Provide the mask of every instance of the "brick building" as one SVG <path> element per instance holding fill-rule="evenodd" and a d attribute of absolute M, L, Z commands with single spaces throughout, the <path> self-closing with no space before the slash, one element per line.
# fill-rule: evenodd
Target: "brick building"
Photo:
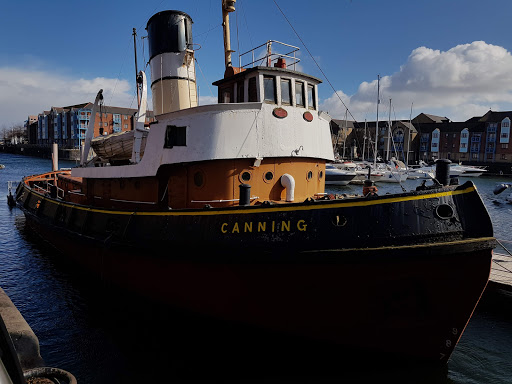
<path fill-rule="evenodd" d="M 37 123 L 36 138 L 33 143 L 42 146 L 49 146 L 53 143 L 57 143 L 60 148 L 71 149 L 81 148 L 85 139 L 85 135 L 91 116 L 93 103 L 84 103 L 71 106 L 63 107 L 53 107 L 48 111 L 44 111 L 37 116 Z M 133 130 L 135 122 L 136 109 L 123 108 L 119 107 L 103 107 L 96 114 L 94 126 L 94 137 L 125 131 Z M 147 111 L 146 116 L 146 124 L 154 120 L 152 111 Z"/>
<path fill-rule="evenodd" d="M 464 122 L 452 122 L 448 118 L 421 113 L 410 121 L 391 121 L 391 131 L 387 121 L 379 121 L 377 147 L 378 156 L 385 159 L 394 156 L 411 164 L 415 163 L 419 160 L 427 161 L 440 158 L 449 159 L 455 162 L 484 163 L 512 163 L 512 148 L 510 144 L 510 128 L 512 116 L 512 111 L 499 112 L 489 111 L 484 116 L 472 118 Z M 364 142 L 375 141 L 375 122 L 367 122 L 365 135 L 363 128 L 364 124 L 353 122 L 346 123 L 341 120 L 331 120 L 331 130 L 334 138 L 339 141 L 332 141 L 338 149 L 344 145 L 351 147 L 355 158 L 362 158 L 362 147 Z M 337 132 L 344 126 L 348 127 L 345 133 L 340 136 Z M 365 150 L 365 159 L 374 157 L 372 148 L 370 154 Z M 358 146 L 354 151 L 353 146 Z"/>

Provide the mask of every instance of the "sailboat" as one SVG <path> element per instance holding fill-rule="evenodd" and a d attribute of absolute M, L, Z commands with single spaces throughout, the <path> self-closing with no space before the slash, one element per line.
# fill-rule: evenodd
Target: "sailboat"
<path fill-rule="evenodd" d="M 191 16 L 181 11 L 162 11 L 149 18 L 147 25 L 155 122 L 145 128 L 147 90 L 145 74 L 141 72 L 142 92 L 130 159 L 121 164 L 100 158 L 89 159 L 95 110 L 87 132 L 81 164 L 70 170 L 56 170 L 23 178 L 16 191 L 17 206 L 25 213 L 26 224 L 81 268 L 117 285 L 174 306 L 230 321 L 325 343 L 346 351 L 364 351 L 365 355 L 390 356 L 444 365 L 455 348 L 488 281 L 495 241 L 490 217 L 474 185 L 469 181 L 462 185 L 448 185 L 447 179 L 401 194 L 338 196 L 325 194 L 326 163 L 334 161 L 328 115 L 318 109 L 318 78 L 289 68 L 295 56 L 268 52 L 263 65 L 232 66 L 229 36 L 229 14 L 235 10 L 234 1 L 222 1 L 225 48 L 225 76 L 213 84 L 218 87 L 218 104 L 197 106 Z M 96 110 L 103 97 L 100 90 L 93 105 Z M 144 153 L 141 140 L 146 136 Z"/>

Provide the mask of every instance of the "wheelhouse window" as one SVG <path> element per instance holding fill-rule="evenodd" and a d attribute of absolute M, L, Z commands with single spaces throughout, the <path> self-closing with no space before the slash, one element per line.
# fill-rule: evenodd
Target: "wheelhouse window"
<path fill-rule="evenodd" d="M 264 101 L 267 102 L 272 103 L 276 103 L 276 95 L 275 78 L 270 76 L 265 76 L 264 79 Z"/>
<path fill-rule="evenodd" d="M 304 94 L 304 83 L 300 82 L 295 82 L 295 95 L 296 105 L 299 106 L 303 106 L 305 105 Z"/>
<path fill-rule="evenodd" d="M 256 77 L 253 77 L 249 79 L 248 84 L 248 92 L 249 102 L 256 102 L 258 101 L 257 92 L 257 86 Z"/>
<path fill-rule="evenodd" d="M 287 79 L 281 79 L 281 103 L 284 104 L 291 105 L 291 80 Z"/>
<path fill-rule="evenodd" d="M 222 103 L 231 103 L 233 99 L 232 96 L 232 91 L 231 87 L 232 86 L 220 89 L 219 90 L 219 102 Z"/>
<path fill-rule="evenodd" d="M 166 129 L 164 148 L 172 148 L 175 146 L 186 146 L 186 127 L 184 126 L 181 127 L 179 126 L 168 125 Z"/>
<path fill-rule="evenodd" d="M 314 86 L 309 84 L 308 85 L 307 89 L 308 95 L 308 108 L 311 109 L 316 109 L 314 93 Z"/>
<path fill-rule="evenodd" d="M 244 83 L 245 82 L 241 81 L 237 83 L 237 103 L 241 103 L 244 102 Z"/>

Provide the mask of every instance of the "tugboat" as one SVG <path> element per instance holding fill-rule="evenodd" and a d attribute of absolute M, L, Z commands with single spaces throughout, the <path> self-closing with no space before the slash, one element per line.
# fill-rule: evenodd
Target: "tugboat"
<path fill-rule="evenodd" d="M 16 189 L 16 202 L 25 214 L 27 224 L 69 258 L 114 283 L 178 307 L 232 321 L 341 346 L 348 351 L 362 351 L 439 364 L 446 363 L 463 332 L 487 284 L 495 241 L 490 217 L 473 183 L 451 186 L 446 165 L 429 186 L 424 183 L 414 191 L 391 195 L 332 196 L 325 193 L 326 164 L 334 161 L 328 115 L 318 110 L 318 88 L 321 80 L 293 69 L 295 47 L 286 55 L 273 53 L 268 42 L 264 66 L 251 64 L 242 68 L 232 66 L 229 39 L 229 13 L 234 11 L 234 1 L 223 1 L 226 70 L 223 79 L 218 81 L 218 105 L 197 106 L 191 16 L 179 11 L 163 11 L 152 16 L 147 23 L 154 111 L 156 119 L 148 128 L 144 126 L 146 103 L 145 74 L 141 72 L 142 96 L 133 137 L 131 159 L 109 163 L 108 159 L 89 156 L 95 112 L 92 113 L 80 167 L 25 177 Z M 103 97 L 100 90 L 93 105 L 97 106 Z"/>

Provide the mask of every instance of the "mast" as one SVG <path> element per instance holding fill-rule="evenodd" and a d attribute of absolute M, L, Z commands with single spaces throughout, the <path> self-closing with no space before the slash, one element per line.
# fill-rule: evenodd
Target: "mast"
<path fill-rule="evenodd" d="M 229 17 L 229 13 L 235 11 L 235 6 L 236 0 L 222 0 L 223 30 L 224 42 L 225 60 L 225 64 L 226 68 L 232 66 L 232 62 L 231 55 L 232 52 L 230 44 L 230 38 Z"/>
<path fill-rule="evenodd" d="M 344 125 L 343 132 L 343 139 L 344 137 L 343 146 L 343 159 L 345 159 L 346 155 L 346 148 L 347 130 L 347 115 L 348 109 L 346 109 Z"/>
<path fill-rule="evenodd" d="M 367 120 L 365 119 L 364 133 L 363 142 L 362 159 L 364 162 L 365 158 L 365 150 L 366 144 L 367 124 Z"/>
<path fill-rule="evenodd" d="M 388 130 L 387 147 L 386 162 L 388 162 L 390 157 L 389 155 L 390 151 L 391 132 L 391 105 L 392 99 L 390 98 L 389 114 L 388 123 Z"/>
<path fill-rule="evenodd" d="M 411 103 L 411 109 L 409 122 L 408 137 L 407 147 L 406 160 L 406 165 L 408 168 L 409 158 L 410 145 L 412 138 L 412 129 L 411 131 L 412 123 L 412 113 L 413 103 Z"/>
<path fill-rule="evenodd" d="M 133 33 L 132 33 L 134 42 L 134 46 L 135 66 L 136 83 L 137 95 L 137 102 L 138 108 L 140 105 L 140 99 L 139 88 L 137 80 L 138 74 L 137 54 L 136 43 L 136 38 L 137 34 L 136 32 L 136 28 L 133 28 Z"/>
<path fill-rule="evenodd" d="M 379 119 L 378 116 L 380 100 L 380 75 L 378 75 L 378 89 L 377 100 L 376 119 L 375 138 L 375 142 L 374 161 L 374 169 L 376 166 L 377 151 L 378 139 L 378 123 Z"/>

